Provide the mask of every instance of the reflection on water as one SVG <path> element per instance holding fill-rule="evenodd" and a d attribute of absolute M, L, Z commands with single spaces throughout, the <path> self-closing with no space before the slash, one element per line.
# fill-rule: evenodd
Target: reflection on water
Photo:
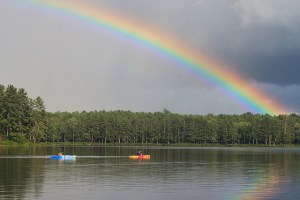
<path fill-rule="evenodd" d="M 127 156 L 136 153 L 137 147 L 22 147 L 0 147 L 0 199 L 73 199 L 122 199 L 179 199 L 242 199 L 246 200 L 265 199 L 297 199 L 300 195 L 300 149 L 266 148 L 178 148 L 144 147 L 143 153 L 152 155 L 150 160 L 131 160 Z M 51 160 L 49 155 L 55 155 L 59 150 L 71 155 L 77 155 L 76 160 Z"/>

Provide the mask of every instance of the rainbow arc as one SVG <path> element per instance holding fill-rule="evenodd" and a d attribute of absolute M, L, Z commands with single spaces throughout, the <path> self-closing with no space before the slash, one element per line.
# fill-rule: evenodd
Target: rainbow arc
<path fill-rule="evenodd" d="M 29 3 L 39 9 L 44 9 L 51 12 L 55 12 L 70 17 L 83 23 L 90 23 L 114 35 L 118 35 L 134 43 L 151 50 L 151 51 L 173 63 L 176 68 L 181 68 L 207 83 L 214 88 L 218 88 L 218 90 L 238 104 L 247 112 L 276 115 L 287 113 L 287 109 L 282 105 L 276 101 L 269 95 L 252 86 L 247 82 L 247 78 L 237 73 L 216 60 L 208 57 L 196 50 L 189 47 L 172 36 L 173 35 L 162 31 L 157 28 L 148 26 L 123 16 L 119 13 L 115 13 L 104 9 L 93 7 L 84 2 L 80 3 L 72 1 L 63 0 L 25 0 Z"/>

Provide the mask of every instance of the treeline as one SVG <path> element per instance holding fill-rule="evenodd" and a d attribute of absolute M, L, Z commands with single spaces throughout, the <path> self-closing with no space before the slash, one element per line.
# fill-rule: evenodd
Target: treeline
<path fill-rule="evenodd" d="M 106 143 L 138 143 L 171 144 L 189 143 L 196 144 L 221 144 L 225 145 L 246 144 L 256 144 L 275 145 L 296 144 L 300 144 L 300 116 L 295 114 L 274 116 L 248 113 L 240 115 L 227 115 L 223 114 L 217 115 L 210 114 L 206 115 L 185 115 L 173 113 L 165 109 L 161 112 L 149 113 L 125 111 L 60 112 L 52 113 L 45 111 L 45 106 L 43 101 L 39 96 L 35 99 L 30 99 L 24 89 L 18 89 L 11 85 L 7 87 L 0 85 L 0 135 L 4 138 L 19 142 L 67 142 Z"/>

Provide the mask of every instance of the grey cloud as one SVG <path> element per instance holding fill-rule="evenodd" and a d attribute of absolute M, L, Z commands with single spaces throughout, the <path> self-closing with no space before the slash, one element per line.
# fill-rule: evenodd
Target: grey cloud
<path fill-rule="evenodd" d="M 299 75 L 300 73 L 300 58 L 298 53 L 300 50 L 293 52 L 288 55 L 282 55 L 270 56 L 258 55 L 250 57 L 245 57 L 240 59 L 239 65 L 243 65 L 243 72 L 259 81 L 259 82 L 272 83 L 284 86 L 291 85 L 295 84 L 300 85 Z"/>
<path fill-rule="evenodd" d="M 258 24 L 262 24 L 266 26 L 282 26 L 286 27 L 290 29 L 294 29 L 295 25 L 299 25 L 300 19 L 300 15 L 299 11 L 300 7 L 300 2 L 296 0 L 285 0 L 287 1 L 279 0 L 262 0 L 264 1 L 256 0 L 250 0 L 252 1 L 244 0 L 237 0 L 233 5 L 234 10 L 238 13 L 239 17 L 241 20 L 242 26 L 246 27 L 251 26 Z"/>
<path fill-rule="evenodd" d="M 215 54 L 227 61 L 240 72 L 246 74 L 249 78 L 254 79 L 260 82 L 277 84 L 283 86 L 287 85 L 300 84 L 299 77 L 298 79 L 300 61 L 299 57 L 300 43 L 300 16 L 299 12 L 300 8 L 300 2 L 291 0 L 289 1 L 274 0 L 259 1 L 255 0 L 251 1 L 241 0 L 237 0 L 231 6 L 233 12 L 237 20 L 231 20 L 231 23 L 225 23 L 230 26 L 231 30 L 220 35 L 213 35 L 219 43 L 210 42 L 215 48 Z"/>
<path fill-rule="evenodd" d="M 44 98 L 49 111 L 68 110 L 120 109 L 138 111 L 159 111 L 166 107 L 174 112 L 185 113 L 239 113 L 244 112 L 239 106 L 224 97 L 215 90 L 185 71 L 174 66 L 151 52 L 123 39 L 98 30 L 90 25 L 56 15 L 52 13 L 43 12 L 21 6 L 15 1 L 0 1 L 0 8 L 0 77 L 2 84 L 14 84 L 18 87 L 24 87 L 33 97 L 40 96 Z M 299 88 L 300 82 L 298 78 L 300 60 L 298 54 L 300 49 L 299 30 L 299 3 L 295 1 L 268 1 L 257 1 L 231 0 L 227 1 L 211 0 L 164 0 L 160 1 L 104 0 L 88 0 L 94 6 L 99 6 L 127 16 L 145 24 L 164 30 L 184 43 L 225 63 L 258 82 L 260 88 L 264 88 L 280 100 L 296 109 L 300 110 L 298 101 L 300 97 L 296 93 Z"/>

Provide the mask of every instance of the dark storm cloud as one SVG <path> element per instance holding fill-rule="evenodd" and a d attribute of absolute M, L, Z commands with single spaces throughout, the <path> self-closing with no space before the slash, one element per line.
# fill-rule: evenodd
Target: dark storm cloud
<path fill-rule="evenodd" d="M 225 53 L 219 52 L 222 54 L 234 64 L 237 68 L 252 78 L 260 82 L 272 83 L 280 85 L 300 84 L 300 80 L 297 75 L 300 71 L 300 38 L 297 36 L 300 35 L 300 29 L 295 31 L 282 26 L 271 27 L 259 26 L 255 26 L 250 29 L 244 30 L 237 34 L 237 40 L 233 41 L 234 49 L 231 46 L 231 51 L 224 51 Z M 226 46 L 219 49 L 226 50 Z M 226 44 L 230 48 L 230 44 Z"/>
<path fill-rule="evenodd" d="M 290 55 L 276 55 L 272 56 L 264 55 L 252 55 L 247 57 L 243 57 L 239 64 L 241 66 L 243 66 L 243 72 L 254 79 L 260 82 L 271 83 L 281 85 L 294 85 L 292 84 L 300 85 L 300 81 L 299 77 L 300 71 L 300 55 L 299 57 L 300 48 L 299 50 L 289 54 Z"/>
<path fill-rule="evenodd" d="M 300 16 L 299 12 L 300 8 L 300 2 L 292 0 L 284 1 L 277 0 L 273 1 L 268 0 L 264 1 L 249 1 L 242 0 L 234 2 L 234 8 L 240 20 L 240 28 L 235 33 L 235 40 L 233 42 L 234 47 L 229 47 L 229 51 L 225 53 L 225 57 L 231 60 L 234 65 L 240 70 L 252 78 L 260 82 L 276 84 L 285 86 L 295 84 L 300 85 L 300 80 L 298 77 L 300 70 Z"/>

